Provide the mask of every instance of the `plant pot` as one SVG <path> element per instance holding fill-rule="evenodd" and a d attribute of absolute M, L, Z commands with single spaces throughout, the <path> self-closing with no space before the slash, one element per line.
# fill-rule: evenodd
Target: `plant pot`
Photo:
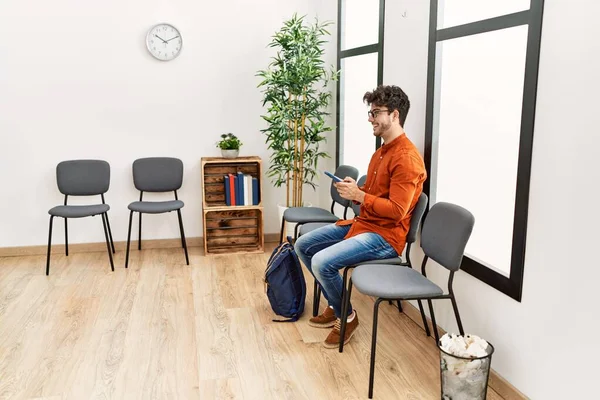
<path fill-rule="evenodd" d="M 286 221 L 285 225 L 284 234 L 284 240 L 285 240 L 287 236 L 294 237 L 294 231 L 297 224 L 298 223 L 294 223 L 288 222 Z M 289 207 L 283 206 L 285 205 L 278 204 L 279 226 L 280 230 L 281 228 L 281 223 L 285 210 Z M 312 203 L 305 203 L 305 207 L 312 207 Z"/>
<path fill-rule="evenodd" d="M 231 159 L 233 158 L 237 158 L 239 153 L 239 149 L 221 149 L 221 151 L 222 157 Z"/>

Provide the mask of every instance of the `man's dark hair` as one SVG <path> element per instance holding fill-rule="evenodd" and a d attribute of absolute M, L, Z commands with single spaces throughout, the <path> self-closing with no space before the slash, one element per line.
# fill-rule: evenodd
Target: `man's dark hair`
<path fill-rule="evenodd" d="M 373 104 L 377 106 L 386 106 L 390 111 L 399 110 L 399 115 L 400 124 L 403 128 L 410 106 L 410 102 L 405 92 L 399 86 L 380 85 L 372 92 L 366 92 L 362 100 L 369 105 Z"/>

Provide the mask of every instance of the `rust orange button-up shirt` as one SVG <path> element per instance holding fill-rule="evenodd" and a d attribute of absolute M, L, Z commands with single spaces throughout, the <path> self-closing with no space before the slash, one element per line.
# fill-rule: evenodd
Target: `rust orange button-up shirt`
<path fill-rule="evenodd" d="M 360 215 L 351 220 L 341 220 L 336 223 L 340 225 L 353 224 L 345 238 L 349 238 L 362 233 L 371 232 L 380 234 L 396 251 L 400 255 L 404 248 L 413 210 L 423 189 L 423 183 L 427 176 L 423 159 L 414 144 L 407 137 L 405 133 L 390 142 L 381 146 L 373 155 L 368 168 L 366 183 L 361 189 L 366 193 L 363 203 L 360 208 Z"/>

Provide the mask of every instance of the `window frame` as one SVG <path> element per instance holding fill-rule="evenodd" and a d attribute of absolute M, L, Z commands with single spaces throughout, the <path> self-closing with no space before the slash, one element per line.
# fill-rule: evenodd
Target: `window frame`
<path fill-rule="evenodd" d="M 424 157 L 428 176 L 423 189 L 430 199 L 435 199 L 435 189 L 432 185 L 434 166 L 437 161 L 434 156 L 438 149 L 433 147 L 438 135 L 436 124 L 439 97 L 436 82 L 439 71 L 436 62 L 436 50 L 438 42 L 524 25 L 528 25 L 528 31 L 519 146 L 511 257 L 510 273 L 507 277 L 465 255 L 461 269 L 519 302 L 522 298 L 524 269 L 527 233 L 528 209 L 535 114 L 544 0 L 531 0 L 530 9 L 505 15 L 446 28 L 438 29 L 438 4 L 440 0 L 430 0 L 429 35 L 426 106 L 425 147 Z"/>
<path fill-rule="evenodd" d="M 344 50 L 341 50 L 342 30 L 342 12 L 343 0 L 338 0 L 337 35 L 337 71 L 341 71 L 341 65 L 342 59 L 357 56 L 375 53 L 378 53 L 378 62 L 377 85 L 383 84 L 383 60 L 384 54 L 383 50 L 384 42 L 385 6 L 385 0 L 379 0 L 379 20 L 378 43 L 363 46 Z M 340 164 L 340 141 L 341 137 L 340 126 L 340 120 L 341 80 L 338 79 L 336 85 L 336 152 L 335 157 L 336 169 Z M 376 137 L 375 144 L 375 150 L 381 146 L 381 139 Z"/>

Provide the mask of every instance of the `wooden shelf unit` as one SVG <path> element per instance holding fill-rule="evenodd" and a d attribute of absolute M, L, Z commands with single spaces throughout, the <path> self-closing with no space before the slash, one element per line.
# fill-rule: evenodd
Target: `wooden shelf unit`
<path fill-rule="evenodd" d="M 214 157 L 203 157 L 201 161 L 204 243 L 205 254 L 242 253 L 264 253 L 263 213 L 262 200 L 262 160 L 258 157 L 240 157 L 233 159 Z M 259 195 L 259 205 L 227 206 L 225 202 L 224 176 L 228 174 L 236 174 L 240 172 L 250 175 L 258 179 Z"/>

